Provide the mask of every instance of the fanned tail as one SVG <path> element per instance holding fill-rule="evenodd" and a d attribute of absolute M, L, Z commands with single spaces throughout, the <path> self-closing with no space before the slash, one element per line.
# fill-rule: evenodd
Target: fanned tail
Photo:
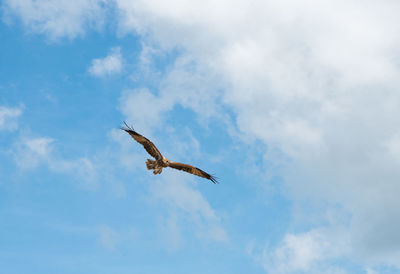
<path fill-rule="evenodd" d="M 146 166 L 148 170 L 155 169 L 157 166 L 157 162 L 155 160 L 147 159 L 146 164 Z"/>

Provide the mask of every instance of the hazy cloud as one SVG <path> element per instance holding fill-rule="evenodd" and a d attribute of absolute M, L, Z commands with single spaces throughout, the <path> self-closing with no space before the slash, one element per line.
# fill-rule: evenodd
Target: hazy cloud
<path fill-rule="evenodd" d="M 79 182 L 78 186 L 88 190 L 95 190 L 98 186 L 98 172 L 97 168 L 91 160 L 85 157 L 68 160 L 61 158 L 56 154 L 57 150 L 54 144 L 54 140 L 46 137 L 30 138 L 24 137 L 15 142 L 11 150 L 14 160 L 18 167 L 23 170 L 27 170 L 36 168 L 42 165 L 47 167 L 54 172 L 67 174 L 74 178 Z"/>
<path fill-rule="evenodd" d="M 18 124 L 16 120 L 22 113 L 22 109 L 20 108 L 10 108 L 2 106 L 0 106 L 0 131 L 3 130 L 7 130 L 9 131 L 14 130 L 18 128 Z"/>
<path fill-rule="evenodd" d="M 53 139 L 49 138 L 35 138 L 31 139 L 24 139 L 20 141 L 14 145 L 14 159 L 16 163 L 19 167 L 24 169 L 37 167 L 41 162 L 46 162 L 48 161 L 52 151 L 52 145 Z"/>
<path fill-rule="evenodd" d="M 187 223 L 191 224 L 189 233 L 192 233 L 198 237 L 218 242 L 228 242 L 228 235 L 221 225 L 220 219 L 207 201 L 197 189 L 191 186 L 181 178 L 180 174 L 172 174 L 167 171 L 167 174 L 163 174 L 163 180 L 151 185 L 150 192 L 150 199 L 155 202 L 160 203 L 168 210 L 169 217 L 166 219 L 165 224 L 168 242 L 172 248 L 176 248 L 180 246 L 183 241 L 181 235 Z"/>
<path fill-rule="evenodd" d="M 116 246 L 119 241 L 119 235 L 115 230 L 108 226 L 104 225 L 98 227 L 98 232 L 99 234 L 98 241 L 101 245 L 107 249 L 111 250 L 111 251 L 115 250 Z"/>

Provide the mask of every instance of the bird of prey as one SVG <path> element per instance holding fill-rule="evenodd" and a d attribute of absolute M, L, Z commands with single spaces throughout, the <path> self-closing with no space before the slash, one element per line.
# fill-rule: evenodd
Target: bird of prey
<path fill-rule="evenodd" d="M 151 156 L 155 158 L 155 160 L 147 159 L 146 164 L 148 170 L 153 170 L 153 174 L 160 174 L 163 168 L 168 167 L 174 168 L 180 170 L 202 177 L 211 181 L 215 184 L 218 183 L 215 177 L 207 173 L 196 167 L 189 165 L 181 163 L 171 161 L 164 157 L 153 143 L 145 137 L 136 132 L 133 128 L 129 126 L 124 122 L 126 127 L 121 127 L 121 129 L 128 133 L 134 140 L 141 144 L 144 148 Z"/>

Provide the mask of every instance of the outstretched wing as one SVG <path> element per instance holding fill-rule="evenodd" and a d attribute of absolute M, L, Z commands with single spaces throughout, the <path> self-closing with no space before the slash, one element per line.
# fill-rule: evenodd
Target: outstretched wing
<path fill-rule="evenodd" d="M 129 126 L 124 122 L 126 127 L 121 127 L 121 129 L 125 131 L 135 140 L 139 143 L 142 144 L 146 151 L 153 157 L 158 161 L 162 160 L 162 155 L 155 145 L 149 140 L 145 137 L 136 132 L 133 128 Z"/>
<path fill-rule="evenodd" d="M 205 172 L 200 169 L 193 166 L 181 163 L 175 162 L 170 162 L 168 166 L 172 168 L 173 168 L 187 172 L 210 180 L 215 184 L 218 183 L 215 177 Z"/>

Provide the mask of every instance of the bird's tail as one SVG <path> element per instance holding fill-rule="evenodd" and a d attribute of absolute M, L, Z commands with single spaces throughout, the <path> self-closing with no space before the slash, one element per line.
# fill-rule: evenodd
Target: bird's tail
<path fill-rule="evenodd" d="M 146 164 L 148 170 L 155 169 L 157 166 L 157 162 L 155 160 L 147 159 Z"/>

